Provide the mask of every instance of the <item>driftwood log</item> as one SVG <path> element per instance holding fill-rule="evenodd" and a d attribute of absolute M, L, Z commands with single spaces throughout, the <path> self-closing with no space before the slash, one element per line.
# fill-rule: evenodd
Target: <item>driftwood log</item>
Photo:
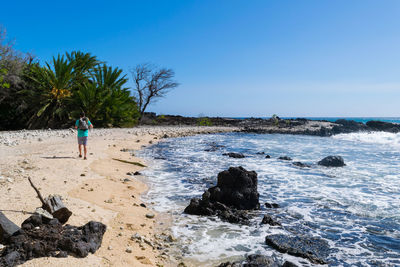
<path fill-rule="evenodd" d="M 29 176 L 28 178 L 29 182 L 36 192 L 38 196 L 38 197 L 42 203 L 42 208 L 46 210 L 53 215 L 53 217 L 58 219 L 60 223 L 64 224 L 65 223 L 67 222 L 72 213 L 68 208 L 66 208 L 62 201 L 61 196 L 57 195 L 50 195 L 46 198 L 44 200 L 40 192 L 33 183 L 30 178 Z"/>
<path fill-rule="evenodd" d="M 5 239 L 12 235 L 19 230 L 21 229 L 11 221 L 1 212 L 0 213 L 0 243 Z"/>
<path fill-rule="evenodd" d="M 53 215 L 53 217 L 58 219 L 60 223 L 64 224 L 65 223 L 67 222 L 69 218 L 72 214 L 72 212 L 66 208 L 62 201 L 61 196 L 57 195 L 50 195 L 50 196 L 44 199 L 45 204 L 43 204 L 43 208 Z"/>

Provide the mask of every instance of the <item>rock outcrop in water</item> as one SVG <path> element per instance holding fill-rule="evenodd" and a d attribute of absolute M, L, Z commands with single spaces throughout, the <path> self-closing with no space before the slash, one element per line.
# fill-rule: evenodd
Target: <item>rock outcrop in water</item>
<path fill-rule="evenodd" d="M 382 131 L 395 133 L 400 132 L 400 124 L 386 122 L 378 121 L 368 121 L 366 124 L 369 128 L 375 131 Z"/>
<path fill-rule="evenodd" d="M 295 166 L 302 168 L 310 168 L 311 166 L 311 165 L 300 162 L 293 162 L 292 164 Z"/>
<path fill-rule="evenodd" d="M 99 222 L 92 221 L 80 227 L 68 225 L 63 226 L 57 219 L 48 220 L 40 215 L 34 214 L 22 223 L 22 228 L 11 236 L 7 238 L 2 242 L 6 247 L 0 255 L 0 266 L 14 266 L 34 258 L 45 257 L 66 257 L 70 255 L 77 257 L 86 257 L 89 253 L 94 253 L 101 245 L 102 239 L 107 226 Z"/>
<path fill-rule="evenodd" d="M 321 165 L 327 167 L 342 167 L 346 165 L 344 162 L 343 158 L 340 156 L 328 156 L 322 159 L 322 160 L 318 162 L 318 165 Z"/>
<path fill-rule="evenodd" d="M 279 251 L 283 253 L 287 253 L 291 255 L 305 258 L 309 260 L 313 263 L 320 264 L 327 264 L 327 258 L 329 255 L 331 250 L 327 242 L 317 237 L 295 236 L 288 236 L 281 234 L 275 234 L 266 236 L 266 244 Z"/>
<path fill-rule="evenodd" d="M 231 167 L 227 170 L 223 171 L 218 174 L 218 181 L 216 186 L 210 188 L 204 192 L 201 199 L 195 198 L 191 199 L 190 205 L 185 208 L 184 212 L 188 214 L 197 215 L 204 215 L 208 216 L 212 215 L 216 215 L 222 220 L 234 223 L 239 223 L 248 224 L 248 215 L 244 210 L 260 209 L 259 196 L 257 189 L 257 173 L 253 171 L 248 171 L 241 167 Z"/>
<path fill-rule="evenodd" d="M 230 152 L 228 153 L 223 153 L 222 155 L 231 157 L 232 158 L 244 158 L 245 156 L 241 153 Z"/>
<path fill-rule="evenodd" d="M 222 263 L 216 267 L 295 267 L 298 266 L 290 262 L 286 261 L 282 264 L 279 263 L 279 261 L 272 257 L 267 256 L 263 255 L 253 254 L 255 255 L 250 255 L 246 257 L 246 260 L 232 262 L 228 262 Z"/>

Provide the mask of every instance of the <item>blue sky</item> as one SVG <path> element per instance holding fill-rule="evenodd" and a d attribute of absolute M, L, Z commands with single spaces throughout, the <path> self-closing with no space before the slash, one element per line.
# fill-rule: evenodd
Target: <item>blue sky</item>
<path fill-rule="evenodd" d="M 59 53 L 76 50 L 90 52 L 111 65 L 121 67 L 130 78 L 129 69 L 140 63 L 148 62 L 175 69 L 176 79 L 181 85 L 149 108 L 149 111 L 165 114 L 224 116 L 269 116 L 276 114 L 283 116 L 400 116 L 400 1 L 370 1 L 366 0 L 324 1 L 314 0 L 294 1 L 278 0 L 274 1 L 232 0 L 188 1 L 17 1 L 3 2 L 0 23 L 7 29 L 8 37 L 13 38 L 17 49 L 35 54 L 43 63 Z"/>

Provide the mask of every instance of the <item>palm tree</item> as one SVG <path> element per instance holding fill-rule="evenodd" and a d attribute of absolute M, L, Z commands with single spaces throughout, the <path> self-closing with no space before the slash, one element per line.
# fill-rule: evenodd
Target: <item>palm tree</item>
<path fill-rule="evenodd" d="M 129 89 L 123 87 L 127 81 L 126 75 L 122 75 L 122 70 L 116 68 L 108 67 L 104 64 L 95 68 L 94 69 L 90 78 L 78 91 L 75 95 L 74 103 L 82 108 L 95 124 L 106 126 L 122 126 L 134 122 L 137 114 L 137 106 L 135 100 L 130 94 Z"/>
<path fill-rule="evenodd" d="M 46 63 L 45 67 L 36 66 L 33 70 L 31 78 L 33 82 L 37 84 L 35 95 L 37 108 L 28 123 L 28 128 L 33 128 L 42 127 L 47 125 L 52 127 L 57 126 L 69 119 L 69 113 L 66 106 L 72 95 L 72 91 L 76 84 L 75 75 L 73 70 L 74 64 L 66 59 L 62 56 L 58 55 L 57 58 L 53 57 L 52 64 Z"/>

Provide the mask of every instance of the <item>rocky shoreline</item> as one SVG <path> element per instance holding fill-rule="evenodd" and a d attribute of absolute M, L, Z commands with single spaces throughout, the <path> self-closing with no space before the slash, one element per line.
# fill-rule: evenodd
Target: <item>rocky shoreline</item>
<path fill-rule="evenodd" d="M 242 132 L 266 134 L 296 134 L 303 135 L 330 136 L 343 133 L 362 132 L 380 131 L 396 133 L 400 132 L 400 124 L 378 121 L 369 121 L 365 124 L 351 120 L 340 119 L 333 122 L 321 120 L 311 120 L 302 118 L 290 119 L 283 119 L 276 117 L 268 119 L 256 118 L 237 119 L 216 117 L 211 117 L 201 118 L 165 115 L 156 115 L 152 113 L 148 113 L 143 120 L 143 125 L 161 125 L 165 126 L 170 125 L 190 126 L 206 124 L 210 126 L 235 127 L 240 128 L 235 131 Z"/>

